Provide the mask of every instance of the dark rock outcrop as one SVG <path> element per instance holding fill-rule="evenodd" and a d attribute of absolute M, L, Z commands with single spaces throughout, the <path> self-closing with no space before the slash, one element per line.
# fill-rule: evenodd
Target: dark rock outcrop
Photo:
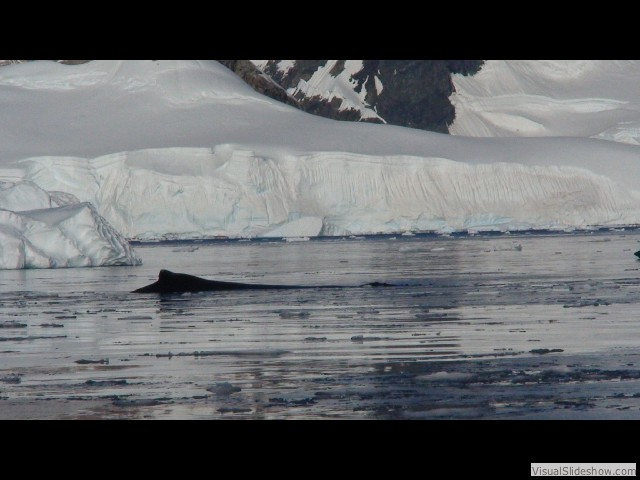
<path fill-rule="evenodd" d="M 315 92 L 307 93 L 297 88 L 301 81 L 308 81 L 317 70 L 326 66 L 328 60 L 294 60 L 293 67 L 284 71 L 279 68 L 280 60 L 269 60 L 263 68 L 263 72 L 284 88 L 294 92 L 293 96 L 303 110 L 318 115 L 340 120 L 384 122 L 390 124 L 446 133 L 455 116 L 455 110 L 448 99 L 454 90 L 450 74 L 457 73 L 467 75 L 476 73 L 481 67 L 483 62 L 478 60 L 363 60 L 361 69 L 350 77 L 349 81 L 356 93 L 361 93 L 364 88 L 366 93 L 362 107 L 375 111 L 380 118 L 366 117 L 362 115 L 360 110 L 353 108 L 341 109 L 342 100 L 336 96 L 326 98 Z M 336 78 L 345 70 L 345 60 L 338 60 L 327 74 Z M 376 85 L 376 80 L 382 87 L 380 92 Z"/>
<path fill-rule="evenodd" d="M 295 107 L 300 108 L 298 102 L 287 93 L 285 89 L 264 73 L 248 60 L 217 60 L 232 71 L 258 92 L 274 99 Z"/>

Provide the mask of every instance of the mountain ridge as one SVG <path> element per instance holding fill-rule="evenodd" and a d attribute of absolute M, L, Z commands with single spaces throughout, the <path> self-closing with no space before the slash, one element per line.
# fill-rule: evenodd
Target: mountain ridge
<path fill-rule="evenodd" d="M 298 101 L 304 111 L 337 120 L 360 121 L 389 124 L 445 133 L 455 119 L 455 110 L 449 99 L 454 90 L 451 74 L 471 75 L 478 72 L 483 64 L 482 60 L 252 60 L 254 64 Z"/>

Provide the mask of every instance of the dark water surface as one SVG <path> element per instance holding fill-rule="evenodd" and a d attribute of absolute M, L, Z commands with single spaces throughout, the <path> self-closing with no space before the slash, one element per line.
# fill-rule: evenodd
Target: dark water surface
<path fill-rule="evenodd" d="M 448 238 L 401 237 L 371 240 L 330 240 L 303 242 L 244 242 L 136 245 L 144 266 L 126 267 L 0 271 L 0 418 L 466 418 L 603 418 L 640 419 L 640 264 L 632 254 L 640 248 L 638 232 L 613 232 L 588 234 L 531 235 Z M 231 291 L 166 296 L 127 293 L 154 281 L 161 268 L 217 280 L 280 284 L 353 286 L 337 289 Z M 355 287 L 373 281 L 397 284 L 390 288 Z"/>

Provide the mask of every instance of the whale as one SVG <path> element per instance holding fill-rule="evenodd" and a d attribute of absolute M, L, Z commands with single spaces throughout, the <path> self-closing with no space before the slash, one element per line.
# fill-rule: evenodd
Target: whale
<path fill-rule="evenodd" d="M 158 293 L 162 294 L 213 291 L 247 290 L 296 289 L 339 288 L 345 288 L 344 286 L 328 285 L 314 286 L 257 284 L 237 282 L 230 282 L 210 280 L 184 273 L 175 273 L 165 269 L 161 269 L 159 273 L 157 281 L 153 283 L 135 290 L 130 293 Z M 373 282 L 358 286 L 382 287 L 393 285 L 381 282 Z"/>

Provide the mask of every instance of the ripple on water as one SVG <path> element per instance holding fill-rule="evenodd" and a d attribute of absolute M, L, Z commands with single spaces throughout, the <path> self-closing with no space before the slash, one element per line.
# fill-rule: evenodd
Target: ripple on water
<path fill-rule="evenodd" d="M 553 418 L 559 413 L 581 417 L 640 418 L 640 380 L 635 342 L 640 336 L 640 324 L 636 322 L 640 285 L 630 254 L 638 236 L 627 231 L 625 235 L 523 235 L 516 241 L 523 248 L 514 250 L 514 235 L 503 238 L 398 238 L 395 242 L 363 240 L 300 243 L 202 243 L 195 249 L 157 245 L 136 247 L 144 266 L 31 272 L 3 271 L 0 332 L 0 414 L 20 418 L 35 416 L 123 418 L 502 418 L 514 417 Z M 262 283 L 333 285 L 357 285 L 379 281 L 400 287 L 196 293 L 189 295 L 135 295 L 128 292 L 154 280 L 161 267 L 230 282 L 259 277 Z M 77 402 L 78 408 L 26 408 L 46 400 L 50 402 Z"/>

